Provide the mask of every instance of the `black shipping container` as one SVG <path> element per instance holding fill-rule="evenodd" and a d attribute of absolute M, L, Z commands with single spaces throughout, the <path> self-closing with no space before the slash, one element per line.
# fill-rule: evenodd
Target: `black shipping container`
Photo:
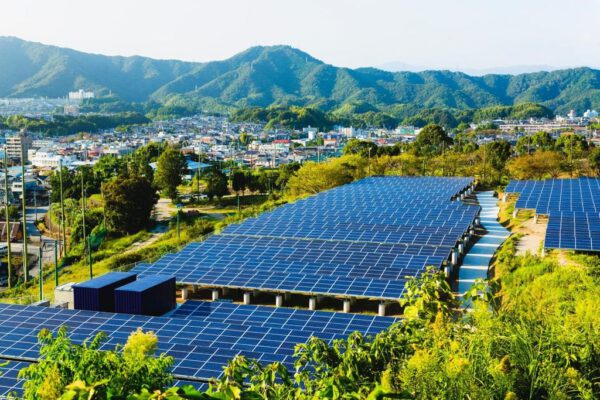
<path fill-rule="evenodd" d="M 175 277 L 155 275 L 157 276 L 146 277 L 121 287 L 114 291 L 115 307 L 115 312 L 124 313 L 157 316 L 162 315 L 176 307 L 176 284 Z"/>
<path fill-rule="evenodd" d="M 73 285 L 74 297 L 74 308 L 80 310 L 103 311 L 114 312 L 114 290 L 118 287 L 128 284 L 136 280 L 136 274 L 123 272 L 111 272 L 87 281 Z"/>

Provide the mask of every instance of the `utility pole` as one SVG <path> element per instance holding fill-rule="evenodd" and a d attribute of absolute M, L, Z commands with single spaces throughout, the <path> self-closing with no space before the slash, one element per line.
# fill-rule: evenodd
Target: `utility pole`
<path fill-rule="evenodd" d="M 62 247 L 63 253 L 66 257 L 67 251 L 66 233 L 65 214 L 64 204 L 63 191 L 62 166 L 62 157 L 59 161 L 59 169 L 60 197 L 61 215 L 61 219 L 60 223 L 62 227 L 62 233 L 63 245 Z"/>
<path fill-rule="evenodd" d="M 86 238 L 86 226 L 85 222 L 86 200 L 86 193 L 84 185 L 84 181 L 83 170 L 81 170 L 81 190 L 82 212 L 82 221 L 83 237 L 83 241 L 84 249 L 87 244 L 87 249 L 89 260 L 89 275 L 91 280 L 93 277 L 93 273 L 91 257 L 91 247 L 89 237 Z"/>
<path fill-rule="evenodd" d="M 371 147 L 369 147 L 368 152 L 368 176 L 371 176 Z"/>
<path fill-rule="evenodd" d="M 574 133 L 570 138 L 570 176 L 572 179 L 573 175 L 573 147 Z"/>
<path fill-rule="evenodd" d="M 37 194 L 36 196 L 37 190 L 35 190 L 33 191 L 34 201 L 34 205 L 35 221 L 33 222 L 37 223 L 38 218 L 37 201 Z"/>
<path fill-rule="evenodd" d="M 59 282 L 58 275 L 58 243 L 60 243 L 56 240 L 54 240 L 54 273 L 55 287 L 57 287 Z"/>
<path fill-rule="evenodd" d="M 487 146 L 483 145 L 483 166 L 482 179 L 483 183 L 485 180 L 486 162 L 486 147 Z"/>
<path fill-rule="evenodd" d="M 21 140 L 21 154 L 22 174 L 21 178 L 22 186 L 22 207 L 23 235 L 23 252 L 22 256 L 23 260 L 24 282 L 27 283 L 28 281 L 28 258 L 27 254 L 28 250 L 27 245 L 27 238 L 26 215 L 26 198 L 25 175 L 25 161 L 24 148 L 23 137 Z"/>
<path fill-rule="evenodd" d="M 8 289 L 12 288 L 12 271 L 11 248 L 11 232 L 12 232 L 9 215 L 9 199 L 8 192 L 9 188 L 8 183 L 8 164 L 6 150 L 4 153 L 4 176 L 5 204 L 6 230 L 7 255 L 8 261 L 7 260 L 8 278 Z"/>
<path fill-rule="evenodd" d="M 39 300 L 42 301 L 43 299 L 43 262 L 42 257 L 43 253 L 42 252 L 42 247 L 43 243 L 41 240 L 40 243 L 38 255 L 39 278 Z"/>

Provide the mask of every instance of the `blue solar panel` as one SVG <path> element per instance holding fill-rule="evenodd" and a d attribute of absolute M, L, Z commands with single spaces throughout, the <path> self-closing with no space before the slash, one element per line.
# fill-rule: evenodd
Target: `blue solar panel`
<path fill-rule="evenodd" d="M 279 208 L 226 228 L 223 234 L 189 246 L 176 254 L 168 255 L 151 265 L 138 266 L 132 270 L 142 276 L 159 274 L 175 276 L 178 282 L 213 287 L 221 286 L 249 290 L 287 291 L 296 293 L 388 299 L 396 299 L 402 295 L 407 277 L 419 276 L 429 266 L 440 267 L 448 258 L 451 250 L 471 226 L 481 208 L 449 200 L 472 183 L 472 178 L 402 177 L 374 177 L 339 187 Z"/>
<path fill-rule="evenodd" d="M 508 193 L 519 193 L 519 198 L 514 207 L 518 209 L 534 209 L 536 213 L 549 215 L 548 225 L 544 244 L 546 248 L 577 250 L 582 251 L 600 251 L 600 221 L 598 217 L 600 213 L 600 178 L 579 178 L 577 179 L 552 179 L 541 181 L 511 181 L 505 190 Z"/>
<path fill-rule="evenodd" d="M 507 187 L 506 192 L 519 193 L 519 198 L 516 203 L 515 207 L 519 209 L 534 209 L 539 214 L 549 214 L 556 211 L 565 212 L 585 212 L 600 213 L 600 178 L 579 178 L 577 179 L 552 179 L 541 181 L 511 181 Z"/>
<path fill-rule="evenodd" d="M 289 329 L 309 330 L 318 334 L 324 332 L 337 333 L 346 335 L 356 331 L 369 335 L 374 335 L 386 329 L 397 320 L 387 317 L 381 317 L 359 314 L 319 311 L 250 305 L 242 305 L 224 302 L 188 301 L 169 314 L 170 318 L 193 318 L 197 320 L 221 322 L 231 324 L 254 325 L 264 327 L 275 327 Z"/>
<path fill-rule="evenodd" d="M 30 365 L 28 362 L 21 362 L 11 361 L 4 365 L 0 365 L 0 398 L 7 398 L 11 395 L 15 398 L 19 398 L 22 394 L 24 380 L 17 377 L 20 370 Z"/>
<path fill-rule="evenodd" d="M 207 380 L 221 375 L 224 365 L 234 357 L 241 354 L 264 363 L 279 361 L 291 368 L 293 351 L 296 344 L 306 342 L 311 336 L 315 335 L 329 342 L 334 339 L 344 337 L 340 333 L 328 331 L 320 327 L 291 328 L 291 321 L 296 321 L 300 318 L 289 318 L 288 328 L 267 324 L 263 326 L 238 323 L 226 323 L 194 317 L 180 318 L 154 317 L 98 312 L 0 304 L 0 358 L 35 361 L 38 357 L 37 333 L 44 328 L 55 331 L 62 325 L 69 327 L 70 337 L 77 344 L 102 331 L 108 333 L 109 339 L 102 349 L 112 349 L 115 345 L 124 343 L 132 332 L 139 327 L 146 331 L 154 331 L 158 337 L 158 351 L 166 353 L 174 357 L 175 361 L 173 372 L 176 379 L 191 380 Z M 372 318 L 372 324 L 382 324 L 382 317 L 359 316 L 360 319 Z M 369 323 L 365 322 L 362 326 L 356 323 L 357 330 L 362 331 Z M 396 320 L 388 317 L 390 324 Z"/>
<path fill-rule="evenodd" d="M 545 239 L 545 248 L 568 249 L 582 251 L 596 251 L 600 250 L 600 215 L 589 213 L 567 213 L 553 212 L 549 218 Z"/>

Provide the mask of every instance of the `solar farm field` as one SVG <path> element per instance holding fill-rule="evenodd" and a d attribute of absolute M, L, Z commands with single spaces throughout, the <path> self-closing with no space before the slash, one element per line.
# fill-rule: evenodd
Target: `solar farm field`
<path fill-rule="evenodd" d="M 420 276 L 428 266 L 440 268 L 447 263 L 452 251 L 472 227 L 481 209 L 456 200 L 473 185 L 472 178 L 402 177 L 373 177 L 340 187 L 296 202 L 230 227 L 202 242 L 191 244 L 176 254 L 168 254 L 152 264 L 139 264 L 132 270 L 139 278 L 161 275 L 175 276 L 178 283 L 216 289 L 225 288 L 312 296 L 375 300 L 379 304 L 397 301 L 403 294 L 407 278 Z M 155 332 L 159 340 L 158 351 L 174 356 L 173 374 L 178 383 L 192 382 L 202 387 L 211 379 L 222 375 L 224 366 L 239 354 L 266 364 L 277 361 L 292 369 L 294 347 L 315 335 L 328 342 L 357 331 L 367 335 L 374 335 L 399 321 L 392 317 L 221 302 L 188 301 L 161 317 L 78 310 L 0 304 L 0 360 L 12 360 L 0 382 L 0 396 L 19 388 L 23 383 L 16 378 L 16 370 L 38 359 L 37 333 L 43 328 L 55 331 L 67 325 L 72 341 L 80 343 L 100 332 L 105 332 L 109 338 L 102 348 L 109 349 L 124 342 L 136 328 Z"/>

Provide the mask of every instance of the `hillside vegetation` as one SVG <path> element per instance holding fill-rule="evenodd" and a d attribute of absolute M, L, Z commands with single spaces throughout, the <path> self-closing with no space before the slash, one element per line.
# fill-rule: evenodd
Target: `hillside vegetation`
<path fill-rule="evenodd" d="M 143 57 L 112 57 L 92 54 L 4 37 L 0 41 L 0 97 L 65 96 L 67 91 L 81 88 L 95 91 L 100 95 L 111 93 L 121 100 L 140 102 L 153 100 L 168 106 L 194 107 L 214 111 L 253 106 L 265 107 L 269 106 L 308 105 L 329 111 L 357 108 L 362 111 L 390 107 L 425 109 L 437 108 L 470 109 L 498 105 L 510 105 L 526 102 L 536 102 L 562 113 L 572 109 L 600 108 L 600 71 L 588 68 L 580 68 L 515 75 L 489 75 L 477 77 L 451 71 L 399 72 L 394 73 L 371 68 L 348 69 L 328 65 L 297 49 L 287 46 L 253 47 L 226 60 L 203 63 L 151 59 Z"/>

